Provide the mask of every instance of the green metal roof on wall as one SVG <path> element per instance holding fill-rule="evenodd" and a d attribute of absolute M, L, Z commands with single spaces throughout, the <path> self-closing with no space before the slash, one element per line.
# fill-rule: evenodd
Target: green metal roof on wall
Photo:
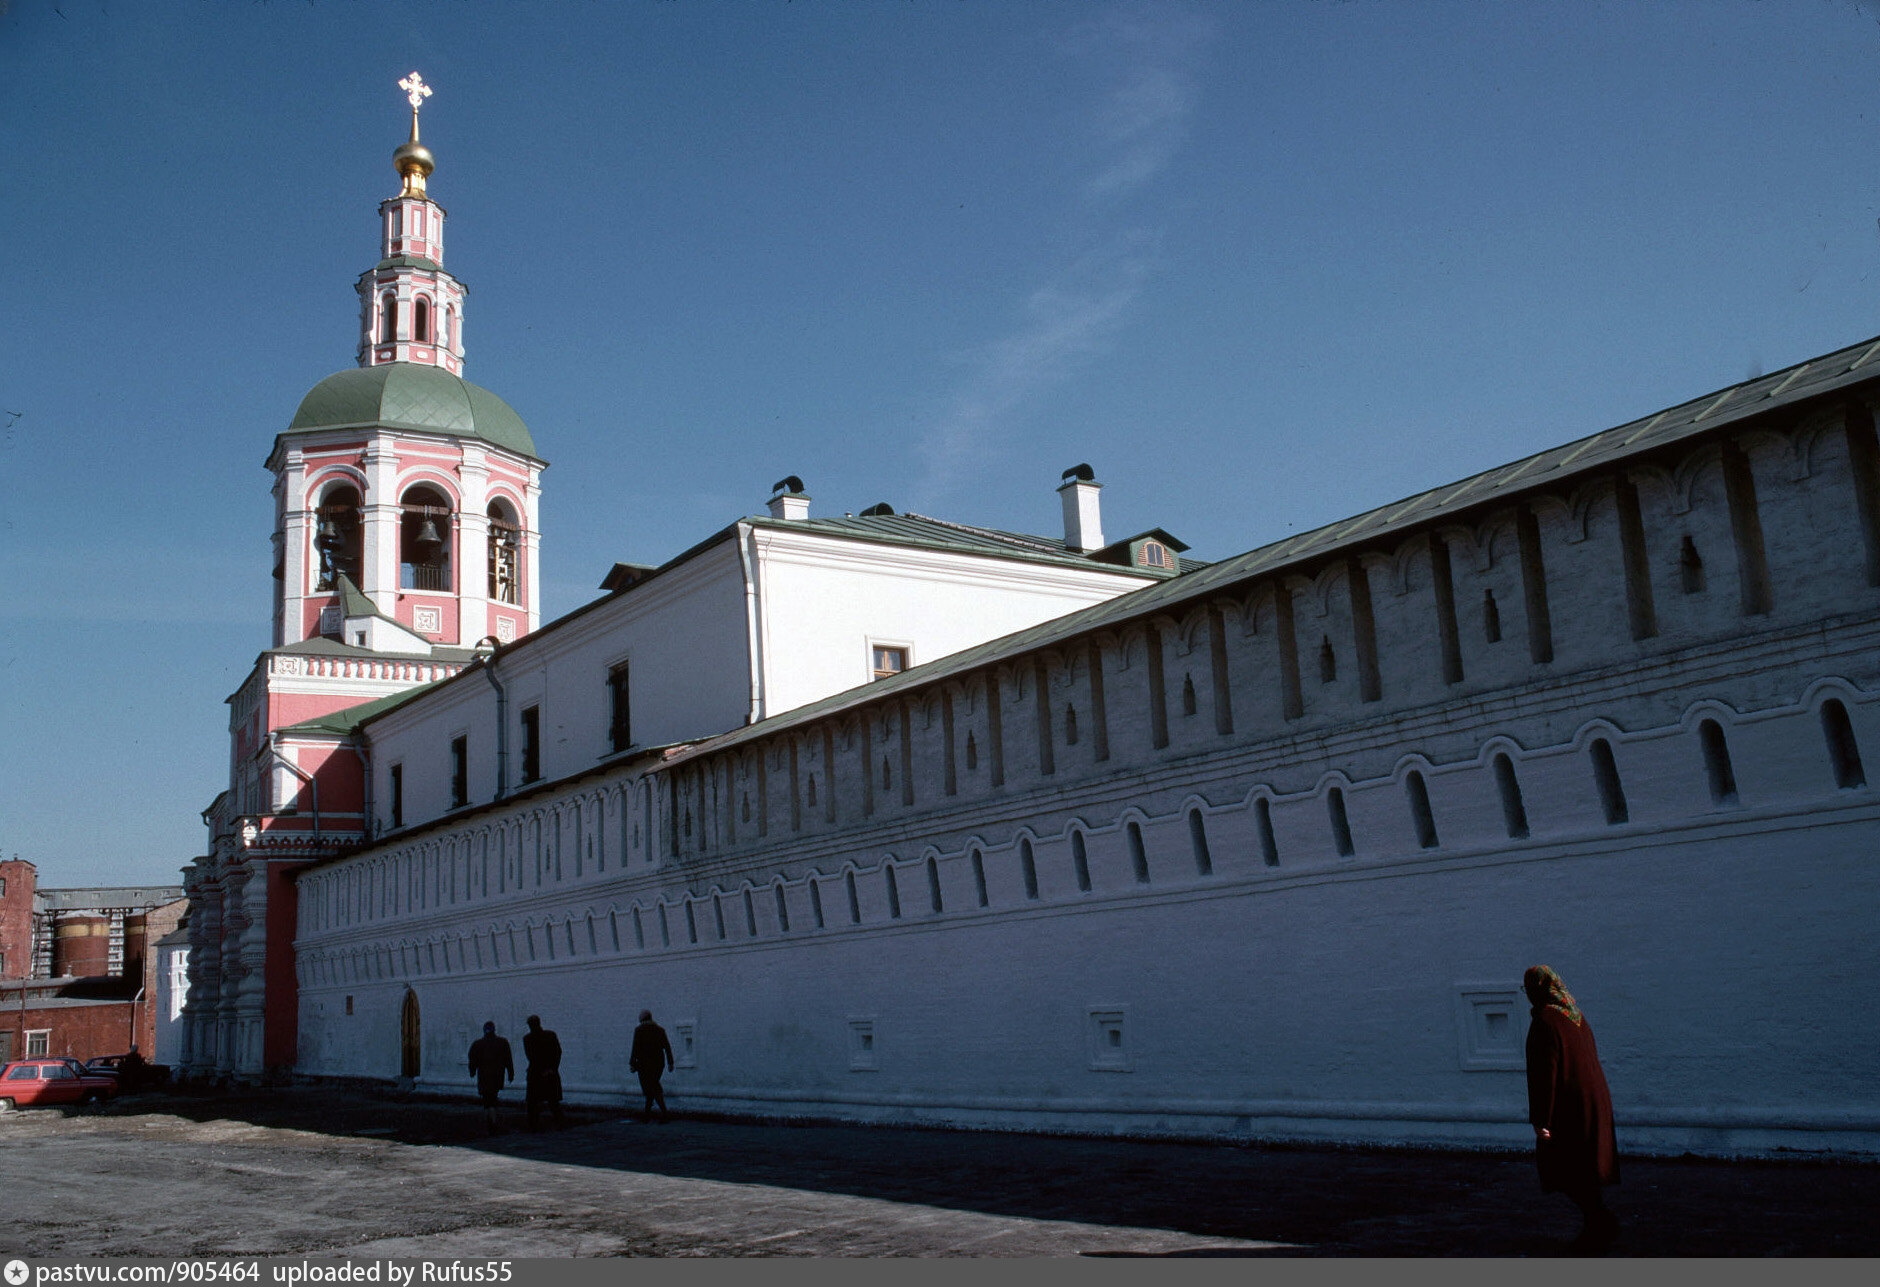
<path fill-rule="evenodd" d="M 500 397 L 441 368 L 424 364 L 396 362 L 340 371 L 319 382 L 306 394 L 286 432 L 290 434 L 362 426 L 380 426 L 474 437 L 505 450 L 539 460 L 531 434 L 518 414 Z"/>

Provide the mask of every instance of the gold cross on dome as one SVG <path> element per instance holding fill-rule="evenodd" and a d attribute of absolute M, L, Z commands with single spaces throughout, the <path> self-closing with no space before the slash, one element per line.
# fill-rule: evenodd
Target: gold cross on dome
<path fill-rule="evenodd" d="M 432 95 L 434 90 L 424 84 L 419 73 L 414 70 L 409 76 L 396 83 L 404 90 L 414 113 L 420 108 L 423 99 Z"/>

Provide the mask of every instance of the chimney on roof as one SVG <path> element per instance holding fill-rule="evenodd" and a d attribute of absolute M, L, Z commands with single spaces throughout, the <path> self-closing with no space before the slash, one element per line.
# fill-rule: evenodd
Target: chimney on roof
<path fill-rule="evenodd" d="M 1082 553 L 1088 553 L 1105 547 L 1101 523 L 1099 495 L 1101 487 L 1094 479 L 1094 471 L 1086 462 L 1063 471 L 1063 482 L 1058 489 L 1063 505 L 1065 541 L 1068 549 Z"/>
<path fill-rule="evenodd" d="M 769 515 L 775 519 L 789 521 L 803 520 L 809 516 L 809 503 L 812 498 L 803 491 L 804 485 L 799 477 L 792 475 L 780 480 L 773 485 L 773 493 L 768 503 Z"/>

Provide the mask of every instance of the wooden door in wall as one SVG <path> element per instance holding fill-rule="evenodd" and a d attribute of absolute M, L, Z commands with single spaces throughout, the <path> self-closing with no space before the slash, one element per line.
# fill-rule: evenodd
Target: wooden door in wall
<path fill-rule="evenodd" d="M 404 996 L 401 1017 L 401 1077 L 416 1078 L 421 1073 L 420 1046 L 420 1019 L 419 1004 L 414 991 L 408 988 Z"/>

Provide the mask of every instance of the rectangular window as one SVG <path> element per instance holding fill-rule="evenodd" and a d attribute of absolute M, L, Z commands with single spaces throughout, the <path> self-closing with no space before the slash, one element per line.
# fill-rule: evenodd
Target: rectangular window
<path fill-rule="evenodd" d="M 521 773 L 523 782 L 533 782 L 541 776 L 540 759 L 540 705 L 524 708 L 521 714 L 522 742 L 521 753 Z"/>
<path fill-rule="evenodd" d="M 889 678 L 908 669 L 908 651 L 907 647 L 875 646 L 872 650 L 872 678 L 878 680 Z"/>
<path fill-rule="evenodd" d="M 25 1032 L 26 1046 L 26 1057 L 30 1058 L 39 1057 L 45 1057 L 49 1055 L 50 1029 L 44 1030 L 29 1030 Z"/>
<path fill-rule="evenodd" d="M 628 664 L 623 662 L 611 669 L 607 680 L 611 703 L 610 728 L 611 750 L 618 751 L 626 748 L 632 743 L 630 697 Z"/>
<path fill-rule="evenodd" d="M 4 877 L 0 877 L 0 898 L 4 898 L 6 891 L 6 882 Z"/>
<path fill-rule="evenodd" d="M 173 1021 L 180 1018 L 187 1000 L 188 980 L 187 970 L 188 952 L 185 948 L 172 951 L 170 966 L 170 989 L 171 993 L 170 1018 Z"/>
<path fill-rule="evenodd" d="M 403 826 L 403 797 L 402 764 L 395 764 L 390 767 L 390 785 L 389 798 L 390 824 L 394 829 Z"/>
<path fill-rule="evenodd" d="M 451 740 L 450 746 L 451 764 L 450 807 L 454 809 L 466 805 L 468 797 L 467 768 L 467 736 L 459 736 Z"/>

